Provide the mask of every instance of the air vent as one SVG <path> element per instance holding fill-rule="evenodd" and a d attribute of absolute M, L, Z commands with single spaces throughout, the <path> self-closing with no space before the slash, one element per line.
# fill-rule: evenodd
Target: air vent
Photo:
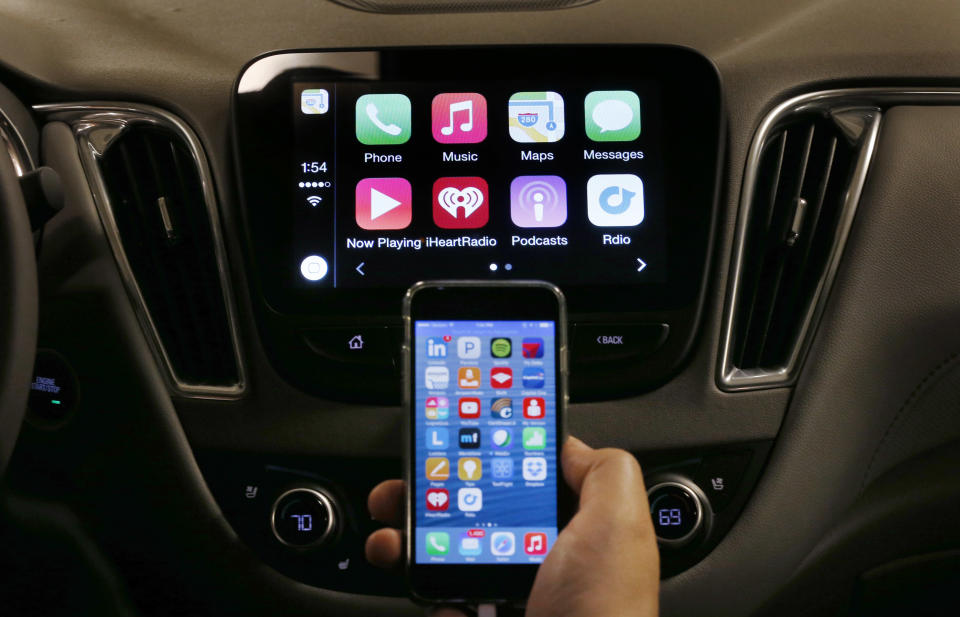
<path fill-rule="evenodd" d="M 171 389 L 183 396 L 234 397 L 242 393 L 244 380 L 233 307 L 215 201 L 204 155 L 194 134 L 182 121 L 154 107 L 65 107 L 53 117 L 68 121 L 73 127 L 104 226 L 140 318 L 165 369 Z"/>
<path fill-rule="evenodd" d="M 753 144 L 745 181 L 732 276 L 720 379 L 726 389 L 770 387 L 792 381 L 805 353 L 814 326 L 826 299 L 854 214 L 879 126 L 880 111 L 873 108 L 844 108 L 825 102 L 782 108 L 765 122 Z"/>

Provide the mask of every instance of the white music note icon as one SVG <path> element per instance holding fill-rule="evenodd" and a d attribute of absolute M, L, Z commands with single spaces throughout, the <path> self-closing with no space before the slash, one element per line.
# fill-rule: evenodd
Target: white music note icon
<path fill-rule="evenodd" d="M 442 93 L 434 97 L 432 108 L 433 121 L 432 125 L 434 138 L 441 143 L 478 143 L 484 140 L 487 134 L 487 107 L 485 98 L 477 93 Z"/>
<path fill-rule="evenodd" d="M 546 553 L 546 534 L 534 532 L 525 534 L 524 541 L 524 549 L 526 554 L 531 555 L 541 555 Z"/>
<path fill-rule="evenodd" d="M 467 100 L 451 104 L 449 108 L 449 125 L 441 128 L 441 133 L 446 136 L 452 135 L 454 130 L 455 121 L 454 117 L 456 112 L 468 111 L 468 120 L 460 125 L 460 131 L 465 132 L 469 132 L 473 130 L 473 100 Z"/>

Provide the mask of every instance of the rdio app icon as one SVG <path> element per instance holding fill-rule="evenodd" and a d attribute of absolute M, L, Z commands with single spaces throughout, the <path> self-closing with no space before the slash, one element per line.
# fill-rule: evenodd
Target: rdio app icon
<path fill-rule="evenodd" d="M 640 224 L 644 218 L 643 182 L 638 176 L 630 174 L 601 174 L 592 176 L 587 183 L 588 218 L 593 225 L 601 227 L 632 227 Z"/>

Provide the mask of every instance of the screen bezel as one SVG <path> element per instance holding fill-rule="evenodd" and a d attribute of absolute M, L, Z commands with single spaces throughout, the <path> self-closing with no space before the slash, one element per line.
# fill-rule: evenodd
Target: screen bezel
<path fill-rule="evenodd" d="M 486 564 L 470 565 L 456 564 L 434 565 L 415 563 L 414 505 L 411 498 L 416 492 L 414 413 L 416 364 L 415 355 L 414 324 L 420 320 L 482 320 L 555 321 L 554 367 L 557 387 L 556 399 L 557 469 L 561 468 L 559 458 L 563 441 L 566 437 L 567 369 L 566 311 L 563 294 L 552 284 L 534 281 L 489 282 L 485 281 L 440 281 L 415 284 L 404 297 L 404 324 L 405 334 L 404 357 L 404 446 L 405 456 L 404 473 L 407 486 L 405 504 L 405 550 L 407 575 L 412 596 L 423 601 L 516 601 L 525 599 L 532 586 L 539 564 Z M 563 479 L 557 475 L 557 530 L 562 530 L 572 511 L 572 496 Z M 510 294 L 511 302 L 504 302 L 504 293 Z"/>
<path fill-rule="evenodd" d="M 666 200 L 668 276 L 666 282 L 615 286 L 564 286 L 568 303 L 574 313 L 633 312 L 673 310 L 698 306 L 702 302 L 705 274 L 715 217 L 722 132 L 722 111 L 719 75 L 711 62 L 696 52 L 681 47 L 630 45 L 568 45 L 411 48 L 315 51 L 286 54 L 316 57 L 313 65 L 278 62 L 272 74 L 259 75 L 263 87 L 240 90 L 240 83 L 269 55 L 251 62 L 241 75 L 233 108 L 237 161 L 249 241 L 253 256 L 253 281 L 270 310 L 289 316 L 344 316 L 389 317 L 382 307 L 393 305 L 403 291 L 371 289 L 298 289 L 290 283 L 298 274 L 287 258 L 293 214 L 285 211 L 292 200 L 293 184 L 269 179 L 288 178 L 287 157 L 294 145 L 290 111 L 293 81 L 354 81 L 358 80 L 431 82 L 469 54 L 479 67 L 474 78 L 497 79 L 497 71 L 511 55 L 548 59 L 555 69 L 538 72 L 538 79 L 554 77 L 560 82 L 569 74 L 588 75 L 599 84 L 607 80 L 621 84 L 625 78 L 622 66 L 632 66 L 628 79 L 656 81 L 660 87 L 664 126 L 669 133 L 662 146 Z M 371 65 L 377 68 L 373 76 L 356 68 Z"/>

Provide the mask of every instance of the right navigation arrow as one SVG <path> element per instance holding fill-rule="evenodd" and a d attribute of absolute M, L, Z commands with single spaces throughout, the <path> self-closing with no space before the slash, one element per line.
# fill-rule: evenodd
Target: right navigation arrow
<path fill-rule="evenodd" d="M 642 272 L 647 266 L 646 262 L 645 262 L 640 258 L 638 256 L 637 261 L 638 265 L 637 272 Z"/>

